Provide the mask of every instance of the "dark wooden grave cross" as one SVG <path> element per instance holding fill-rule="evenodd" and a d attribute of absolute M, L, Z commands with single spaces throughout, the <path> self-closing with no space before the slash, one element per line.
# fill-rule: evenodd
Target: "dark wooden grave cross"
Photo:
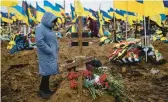
<path fill-rule="evenodd" d="M 84 55 L 83 57 L 83 46 L 89 46 L 89 42 L 91 41 L 93 42 L 97 42 L 100 40 L 96 38 L 88 38 L 88 33 L 82 33 L 82 16 L 79 16 L 78 19 L 78 33 L 73 33 L 71 34 L 71 38 L 62 38 L 59 40 L 66 41 L 72 41 L 71 44 L 71 46 L 78 46 L 79 48 L 79 54 L 81 55 L 76 57 L 76 61 L 74 62 L 63 65 L 64 68 L 68 70 L 69 69 L 74 68 L 72 67 L 77 67 L 77 70 L 80 71 L 85 69 L 86 68 L 85 63 L 86 63 L 94 59 L 94 57 L 87 57 L 87 59 Z M 81 95 L 82 95 L 82 91 L 83 87 L 82 89 L 83 84 L 82 75 L 80 75 L 78 79 L 79 83 L 78 81 L 79 84 L 78 87 L 78 94 Z"/>

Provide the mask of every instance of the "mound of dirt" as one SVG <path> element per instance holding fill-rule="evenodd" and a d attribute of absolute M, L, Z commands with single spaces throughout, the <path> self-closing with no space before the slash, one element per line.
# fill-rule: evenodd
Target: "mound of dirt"
<path fill-rule="evenodd" d="M 103 102 L 101 101 L 106 102 L 114 102 L 114 98 L 112 96 L 105 94 L 103 94 L 103 96 L 96 98 L 98 99 L 93 100 L 93 99 L 90 94 L 88 90 L 84 89 L 83 90 L 83 95 L 79 97 L 77 93 L 77 89 L 75 90 L 70 88 L 69 86 L 69 82 L 68 80 L 64 80 L 60 85 L 60 86 L 55 94 L 52 96 L 51 101 L 54 102 L 69 102 L 67 101 L 75 102 L 79 102 L 81 100 L 82 100 L 81 102 L 86 102 L 87 99 L 87 102 Z"/>

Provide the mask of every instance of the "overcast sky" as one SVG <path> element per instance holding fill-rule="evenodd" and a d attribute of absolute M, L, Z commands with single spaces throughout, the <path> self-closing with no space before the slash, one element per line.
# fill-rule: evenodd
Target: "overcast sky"
<path fill-rule="evenodd" d="M 111 7 L 113 7 L 113 0 L 80 0 L 84 7 L 93 9 L 94 10 L 98 10 L 101 3 L 101 9 L 106 11 Z M 43 2 L 45 1 L 41 0 L 28 0 L 27 1 L 29 5 L 31 3 L 35 8 L 36 6 L 36 1 L 37 1 L 40 6 L 43 7 Z M 66 12 L 70 13 L 68 12 L 70 12 L 70 6 L 71 2 L 73 5 L 74 1 L 75 0 L 65 0 L 65 8 Z M 54 5 L 56 3 L 58 3 L 63 6 L 64 4 L 64 0 L 47 0 L 50 2 Z M 7 12 L 6 8 L 5 7 L 1 7 L 1 9 L 3 12 Z M 19 0 L 19 4 L 21 7 L 22 3 L 22 0 Z"/>

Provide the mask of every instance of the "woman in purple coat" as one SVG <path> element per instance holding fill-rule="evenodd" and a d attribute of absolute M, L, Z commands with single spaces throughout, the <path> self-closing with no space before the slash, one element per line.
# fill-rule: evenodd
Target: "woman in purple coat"
<path fill-rule="evenodd" d="M 100 37 L 98 35 L 98 31 L 97 22 L 91 18 L 89 16 L 88 20 L 90 21 L 89 26 L 90 31 L 91 29 L 91 37 Z"/>

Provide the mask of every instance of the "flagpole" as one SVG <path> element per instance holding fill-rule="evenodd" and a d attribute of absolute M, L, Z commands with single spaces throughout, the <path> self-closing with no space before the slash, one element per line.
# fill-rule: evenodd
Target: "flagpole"
<path fill-rule="evenodd" d="M 127 0 L 127 5 L 126 18 L 126 41 L 127 39 L 127 35 L 128 23 L 128 2 Z"/>
<path fill-rule="evenodd" d="M 115 12 L 114 10 L 113 16 L 114 18 L 114 32 L 113 30 L 114 36 L 114 42 L 117 43 L 116 38 L 116 26 L 115 22 L 116 24 L 115 16 Z M 113 2 L 113 7 L 115 11 L 115 8 L 114 1 Z"/>
<path fill-rule="evenodd" d="M 65 10 L 65 0 L 64 1 L 64 12 Z"/>
<path fill-rule="evenodd" d="M 145 48 L 147 48 L 146 43 L 147 42 L 146 39 L 146 24 L 145 15 L 144 17 L 144 27 L 145 39 Z M 146 61 L 147 63 L 147 49 L 145 49 Z"/>
<path fill-rule="evenodd" d="M 126 12 L 126 41 L 127 39 L 127 35 L 128 23 L 128 12 Z"/>
<path fill-rule="evenodd" d="M 148 15 L 148 29 L 150 29 L 150 17 Z"/>
<path fill-rule="evenodd" d="M 137 16 L 136 23 L 135 36 L 135 40 L 137 38 L 137 34 L 138 26 L 138 13 L 135 15 Z"/>
<path fill-rule="evenodd" d="M 10 19 L 10 11 L 8 6 L 7 8 L 8 12 L 8 19 Z M 9 31 L 11 34 L 11 27 L 10 20 L 9 21 Z"/>

